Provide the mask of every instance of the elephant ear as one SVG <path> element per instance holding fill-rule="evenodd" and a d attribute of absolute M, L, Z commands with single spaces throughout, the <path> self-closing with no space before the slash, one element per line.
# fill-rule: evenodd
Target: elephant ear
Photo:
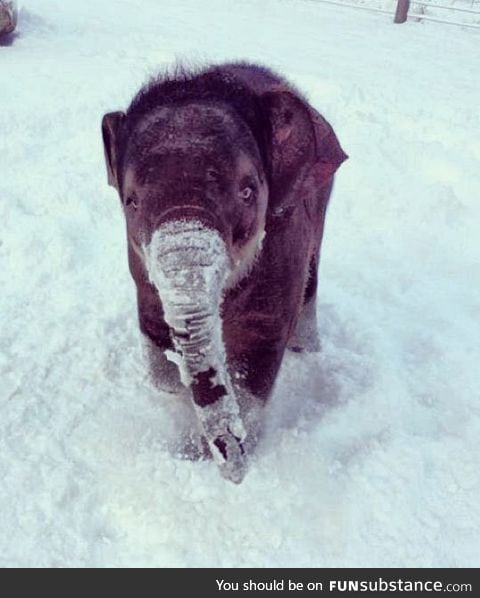
<path fill-rule="evenodd" d="M 272 207 L 277 208 L 290 199 L 296 186 L 301 184 L 306 174 L 312 170 L 317 184 L 321 187 L 329 181 L 339 166 L 347 157 L 341 148 L 333 129 L 323 117 L 301 99 L 290 91 L 282 90 L 266 92 L 263 96 L 271 126 L 271 165 Z"/>
<path fill-rule="evenodd" d="M 321 186 L 329 181 L 339 167 L 348 157 L 341 147 L 339 141 L 330 124 L 314 109 L 310 107 L 310 111 L 315 133 L 315 161 L 313 169 L 316 179 Z"/>
<path fill-rule="evenodd" d="M 106 166 L 107 170 L 108 184 L 119 190 L 119 179 L 118 175 L 119 159 L 119 131 L 126 114 L 122 112 L 113 112 L 105 115 L 102 120 L 102 133 Z"/>

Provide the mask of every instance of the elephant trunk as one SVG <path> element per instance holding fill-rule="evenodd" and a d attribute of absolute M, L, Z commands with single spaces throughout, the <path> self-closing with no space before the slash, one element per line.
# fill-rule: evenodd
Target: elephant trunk
<path fill-rule="evenodd" d="M 230 262 L 225 243 L 218 232 L 205 227 L 200 221 L 179 221 L 166 222 L 154 233 L 151 243 L 145 250 L 147 270 L 151 281 L 161 296 L 165 320 L 171 330 L 175 351 L 167 352 L 167 357 L 178 365 L 183 384 L 191 387 L 194 408 L 213 456 L 219 467 L 223 476 L 239 484 L 245 473 L 245 461 L 243 447 L 246 434 L 240 414 L 239 405 L 227 370 L 226 357 L 222 331 L 221 307 L 225 282 L 230 272 Z"/>

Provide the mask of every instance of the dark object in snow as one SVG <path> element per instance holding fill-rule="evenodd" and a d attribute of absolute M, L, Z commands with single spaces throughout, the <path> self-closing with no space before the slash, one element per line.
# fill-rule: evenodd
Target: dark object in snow
<path fill-rule="evenodd" d="M 0 0 L 0 36 L 12 33 L 16 27 L 17 19 L 17 10 L 16 1 L 12 0 Z"/>
<path fill-rule="evenodd" d="M 331 127 L 290 84 L 264 67 L 240 63 L 215 66 L 194 73 L 180 72 L 154 80 L 137 94 L 126 113 L 116 112 L 104 115 L 102 129 L 109 183 L 119 191 L 126 218 L 130 270 L 137 286 L 139 324 L 145 340 L 153 376 L 159 386 L 174 392 L 186 386 L 191 388 L 193 404 L 209 447 L 225 478 L 239 483 L 245 474 L 246 456 L 253 449 L 260 429 L 262 407 L 270 394 L 287 345 L 296 350 L 318 350 L 315 309 L 318 264 L 326 210 L 336 169 L 346 158 Z"/>

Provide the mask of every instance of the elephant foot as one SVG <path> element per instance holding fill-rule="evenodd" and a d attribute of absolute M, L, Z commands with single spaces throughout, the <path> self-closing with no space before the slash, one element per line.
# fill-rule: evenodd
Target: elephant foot
<path fill-rule="evenodd" d="M 188 461 L 204 461 L 212 459 L 212 455 L 205 438 L 197 433 L 192 431 L 192 434 L 186 434 L 178 439 L 172 452 L 176 458 Z"/>

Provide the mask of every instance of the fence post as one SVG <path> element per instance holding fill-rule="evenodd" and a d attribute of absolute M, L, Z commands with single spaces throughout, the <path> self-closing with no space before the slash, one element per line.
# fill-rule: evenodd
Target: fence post
<path fill-rule="evenodd" d="M 394 23 L 403 23 L 407 20 L 407 16 L 409 8 L 409 4 L 410 4 L 409 0 L 398 0 L 397 3 L 396 11 L 394 19 Z"/>

